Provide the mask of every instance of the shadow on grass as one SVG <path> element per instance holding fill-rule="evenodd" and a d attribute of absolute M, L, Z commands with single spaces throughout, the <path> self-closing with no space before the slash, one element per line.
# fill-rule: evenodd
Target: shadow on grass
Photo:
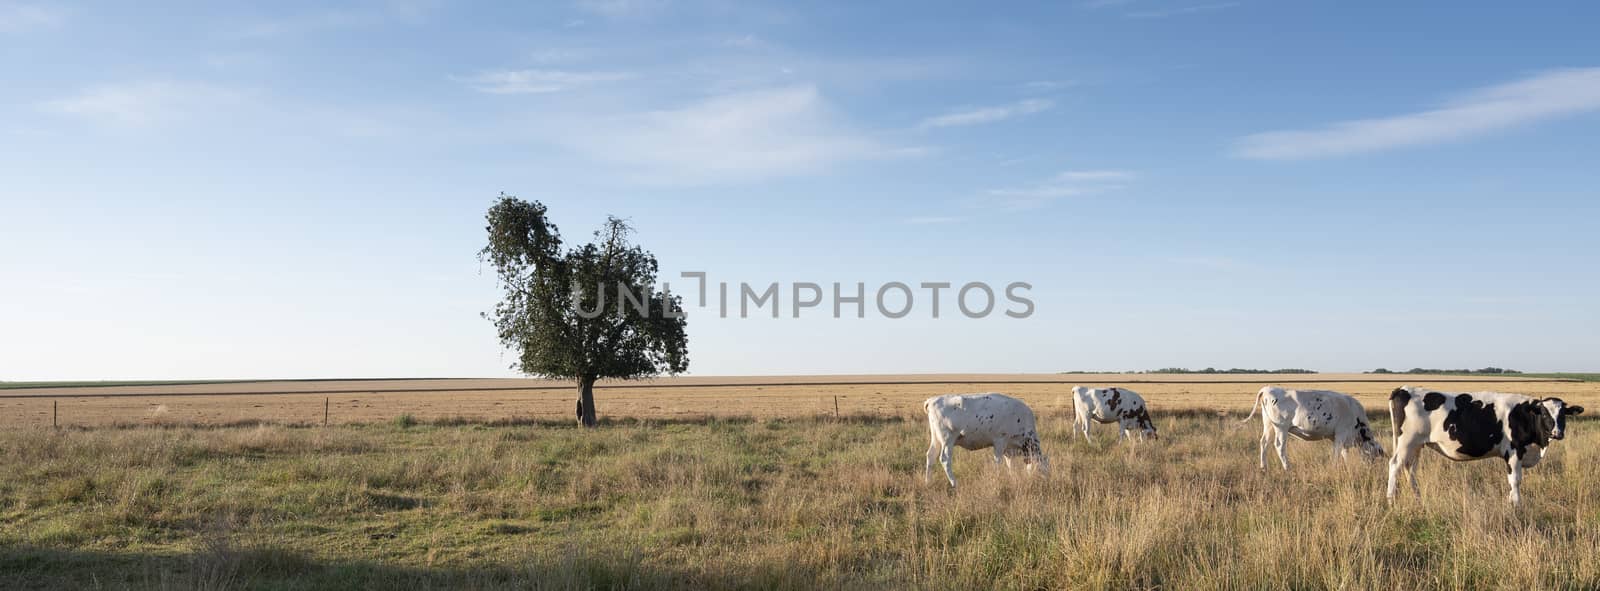
<path fill-rule="evenodd" d="M 388 565 L 371 562 L 323 562 L 282 550 L 211 548 L 190 554 L 144 554 L 56 549 L 22 546 L 0 549 L 0 589 L 538 589 L 646 589 L 669 588 L 716 589 L 806 589 L 825 583 L 820 574 L 789 564 L 743 573 L 682 569 L 645 565 L 640 551 L 591 553 L 572 548 L 560 553 L 517 559 L 508 557 L 504 564 L 480 567 L 446 567 L 434 568 Z"/>

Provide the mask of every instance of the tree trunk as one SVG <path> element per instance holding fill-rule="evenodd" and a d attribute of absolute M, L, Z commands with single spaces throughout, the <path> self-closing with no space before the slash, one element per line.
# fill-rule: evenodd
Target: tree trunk
<path fill-rule="evenodd" d="M 596 378 L 588 377 L 578 379 L 577 419 L 580 427 L 594 427 L 597 423 L 593 394 L 593 386 Z"/>

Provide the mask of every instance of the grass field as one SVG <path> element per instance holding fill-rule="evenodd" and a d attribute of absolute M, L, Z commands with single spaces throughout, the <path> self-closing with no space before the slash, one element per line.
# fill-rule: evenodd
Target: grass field
<path fill-rule="evenodd" d="M 985 462 L 986 452 L 957 452 L 958 492 L 921 482 L 927 425 L 899 404 L 935 392 L 985 389 L 961 384 L 841 385 L 868 410 L 867 389 L 880 387 L 893 412 L 830 419 L 815 415 L 694 418 L 620 416 L 614 391 L 599 394 L 611 420 L 592 432 L 571 428 L 568 419 L 438 419 L 408 415 L 331 427 L 139 425 L 0 430 L 0 562 L 0 588 L 654 588 L 1152 588 L 1175 589 L 1298 588 L 1592 589 L 1600 586 L 1600 434 L 1594 421 L 1580 421 L 1524 483 L 1524 507 L 1513 510 L 1505 501 L 1504 468 L 1492 462 L 1453 464 L 1427 452 L 1420 473 L 1425 497 L 1384 506 L 1382 465 L 1329 463 L 1326 443 L 1291 442 L 1294 473 L 1256 469 L 1257 423 L 1239 424 L 1255 385 L 1195 383 L 1137 385 L 1150 395 L 1162 439 L 1137 445 L 1117 444 L 1107 428 L 1092 445 L 1070 435 L 1070 412 L 1053 405 L 1059 384 L 1010 384 L 1037 407 L 1055 474 L 1047 480 L 1012 479 Z M 1593 383 L 1522 382 L 1519 391 L 1561 395 L 1594 407 L 1600 399 Z M 664 407 L 705 403 L 686 387 L 655 401 Z M 1394 383 L 1349 383 L 1369 401 Z M 723 410 L 789 408 L 761 398 Z M 1216 416 L 1217 405 L 1232 406 L 1230 421 Z"/>

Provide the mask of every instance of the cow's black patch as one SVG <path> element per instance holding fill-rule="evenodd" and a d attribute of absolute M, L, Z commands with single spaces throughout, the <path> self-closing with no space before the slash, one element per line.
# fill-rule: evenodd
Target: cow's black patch
<path fill-rule="evenodd" d="M 1441 407 L 1446 402 L 1446 396 L 1438 392 L 1428 392 L 1424 397 L 1424 409 L 1428 411 L 1434 411 Z"/>
<path fill-rule="evenodd" d="M 1123 420 L 1131 420 L 1142 429 L 1154 432 L 1153 422 L 1146 408 L 1141 406 L 1124 409 L 1118 414 Z"/>
<path fill-rule="evenodd" d="M 1510 428 L 1512 446 L 1520 457 L 1529 445 L 1536 445 L 1547 448 L 1556 423 L 1537 401 L 1529 401 L 1515 405 L 1508 414 L 1507 420 Z"/>
<path fill-rule="evenodd" d="M 1408 404 L 1411 397 L 1411 393 L 1403 388 L 1397 388 L 1392 392 L 1390 397 L 1391 417 L 1393 421 L 1393 429 L 1398 434 L 1403 426 L 1405 418 L 1404 407 Z"/>
<path fill-rule="evenodd" d="M 1453 440 L 1459 444 L 1457 454 L 1469 457 L 1482 457 L 1494 450 L 1504 437 L 1502 423 L 1496 415 L 1494 407 L 1474 399 L 1468 394 L 1461 394 L 1456 397 L 1456 409 L 1450 410 L 1443 423 L 1445 428 Z M 1425 398 L 1425 405 L 1432 396 L 1438 395 L 1443 398 L 1442 394 L 1431 392 Z"/>

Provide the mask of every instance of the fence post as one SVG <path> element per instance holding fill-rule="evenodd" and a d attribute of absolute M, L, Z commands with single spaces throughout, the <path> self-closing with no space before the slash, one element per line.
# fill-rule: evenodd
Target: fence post
<path fill-rule="evenodd" d="M 324 413 L 324 417 L 323 426 L 325 427 L 328 425 L 329 413 L 330 398 L 325 398 Z"/>
<path fill-rule="evenodd" d="M 834 397 L 834 417 L 836 420 L 840 418 L 838 397 L 836 394 Z"/>
<path fill-rule="evenodd" d="M 58 410 L 59 400 L 52 400 L 52 429 L 59 429 L 58 422 Z"/>

